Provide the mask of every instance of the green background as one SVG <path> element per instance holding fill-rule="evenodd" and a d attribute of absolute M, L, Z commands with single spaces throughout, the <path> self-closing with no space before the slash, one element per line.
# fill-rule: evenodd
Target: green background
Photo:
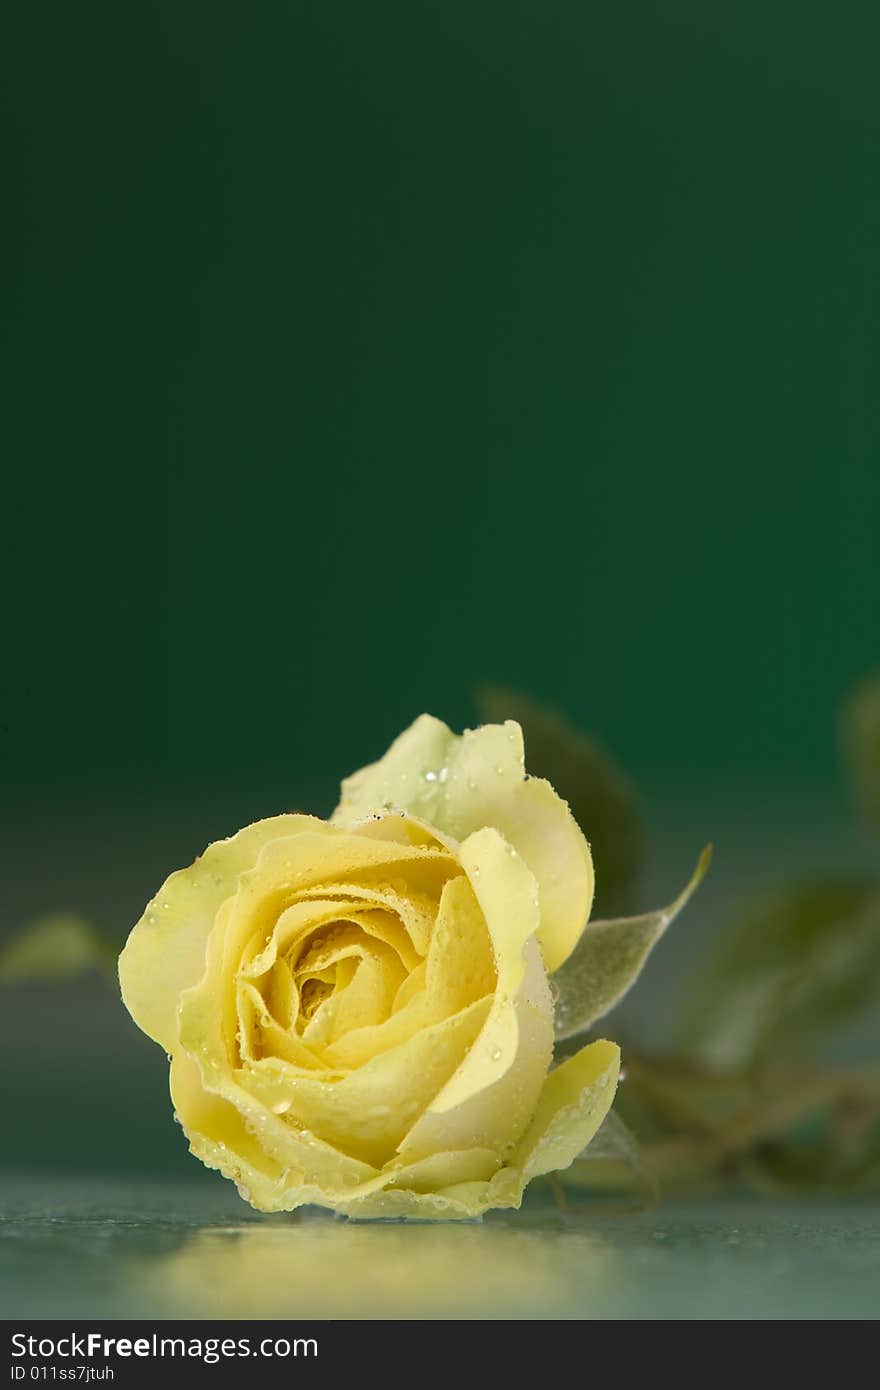
<path fill-rule="evenodd" d="M 390 0 L 379 3 L 27 3 L 7 5 L 2 84 L 6 255 L 3 534 L 8 662 L 2 688 L 3 931 L 49 909 L 79 907 L 121 938 L 167 873 L 246 820 L 292 807 L 329 811 L 337 783 L 425 708 L 459 727 L 476 719 L 471 690 L 484 677 L 532 691 L 602 738 L 643 788 L 656 854 L 646 890 L 659 902 L 681 884 L 702 842 L 717 840 L 716 869 L 637 997 L 639 1024 L 661 1019 L 701 936 L 725 916 L 729 896 L 801 867 L 866 861 L 838 784 L 832 717 L 841 694 L 878 660 L 878 359 L 875 342 L 880 264 L 878 9 L 873 3 L 595 3 Z M 14 1124 L 5 1142 L 12 1163 L 36 1169 L 194 1172 L 180 1134 L 166 1121 L 165 1065 L 101 983 L 7 993 L 0 1011 Z"/>
<path fill-rule="evenodd" d="M 5 529 L 14 662 L 4 684 L 4 758 L 14 795 L 163 793 L 185 779 L 262 779 L 268 804 L 298 798 L 300 780 L 332 779 L 380 750 L 422 708 L 464 723 L 474 679 L 489 676 L 549 697 L 604 737 L 638 775 L 760 776 L 830 786 L 829 715 L 842 689 L 878 659 L 877 309 L 880 229 L 878 11 L 872 3 L 629 3 L 308 3 L 28 3 L 8 7 L 3 122 L 14 161 L 7 173 L 6 442 Z"/>

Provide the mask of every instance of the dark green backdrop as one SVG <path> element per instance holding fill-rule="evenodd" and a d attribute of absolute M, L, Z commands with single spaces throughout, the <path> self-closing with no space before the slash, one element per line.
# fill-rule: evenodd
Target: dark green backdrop
<path fill-rule="evenodd" d="M 464 723 L 473 679 L 488 675 L 550 697 L 608 740 L 636 772 L 738 774 L 830 781 L 829 715 L 842 688 L 879 658 L 874 540 L 880 520 L 875 329 L 880 265 L 879 15 L 875 4 L 541 1 L 406 3 L 132 4 L 29 0 L 6 8 L 7 247 L 4 538 L 13 657 L 4 682 L 4 754 L 15 796 L 167 787 L 167 779 L 266 774 L 272 787 L 345 772 L 424 708 Z"/>
<path fill-rule="evenodd" d="M 534 691 L 601 735 L 650 791 L 657 894 L 671 892 L 708 835 L 720 842 L 716 870 L 636 999 L 641 1019 L 667 1012 L 704 924 L 729 913 L 729 896 L 797 867 L 859 856 L 838 800 L 831 721 L 840 692 L 880 659 L 875 538 L 879 526 L 877 317 L 880 280 L 880 13 L 873 3 L 533 0 L 228 3 L 13 0 L 4 10 L 4 391 L 3 563 L 8 632 L 2 702 L 3 930 L 51 907 L 80 907 L 122 937 L 166 874 L 246 819 L 291 806 L 328 810 L 337 777 L 369 758 L 423 708 L 459 726 L 475 717 L 470 690 L 484 676 Z M 132 1027 L 112 993 L 97 983 L 3 995 L 3 1054 L 28 1057 L 7 1071 L 8 1160 L 21 1166 L 195 1172 L 167 1115 L 164 1060 Z"/>

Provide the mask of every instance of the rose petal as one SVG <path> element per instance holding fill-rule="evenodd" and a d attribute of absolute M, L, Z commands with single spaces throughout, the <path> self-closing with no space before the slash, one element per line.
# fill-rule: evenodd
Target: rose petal
<path fill-rule="evenodd" d="M 205 945 L 219 907 L 237 890 L 240 875 L 252 868 L 264 844 L 306 828 L 314 835 L 332 835 L 332 829 L 312 816 L 283 815 L 251 824 L 230 838 L 211 844 L 191 866 L 170 875 L 133 929 L 119 958 L 119 978 L 123 1000 L 138 1026 L 170 1053 L 177 1041 L 176 1014 L 180 994 L 199 980 L 205 968 Z"/>
<path fill-rule="evenodd" d="M 376 1026 L 353 1029 L 335 1039 L 323 1053 L 332 1065 L 350 1067 L 362 1065 L 372 1057 L 406 1040 L 422 1028 L 450 1016 L 474 1002 L 494 992 L 496 981 L 495 963 L 485 922 L 470 882 L 462 875 L 444 885 L 425 965 L 410 974 L 396 997 L 391 1017 Z"/>
<path fill-rule="evenodd" d="M 521 1168 L 523 1186 L 536 1176 L 568 1167 L 593 1137 L 612 1104 L 617 1084 L 620 1062 L 619 1048 L 612 1042 L 601 1040 L 590 1044 L 555 1068 L 547 1077 L 531 1122 L 510 1163 Z"/>
<path fill-rule="evenodd" d="M 460 1072 L 471 1072 L 470 1061 L 476 1055 L 485 1061 L 483 1086 L 451 1107 L 439 1110 L 436 1099 L 408 1133 L 399 1148 L 401 1158 L 410 1159 L 433 1152 L 485 1147 L 501 1155 L 508 1154 L 530 1122 L 551 1062 L 553 1042 L 552 1002 L 539 949 L 533 938 L 526 945 L 526 972 L 513 1005 L 506 1005 L 514 1014 L 517 1041 L 516 1054 L 511 1064 L 498 1076 L 499 1062 L 494 1059 L 489 1021 Z M 448 1095 L 454 1083 L 445 1088 Z"/>
<path fill-rule="evenodd" d="M 282 1117 L 266 1110 L 264 1105 L 237 1086 L 230 1074 L 225 1079 L 224 1094 L 206 1089 L 200 1067 L 183 1052 L 176 1053 L 171 1065 L 171 1093 L 179 1119 L 189 1139 L 192 1152 L 206 1164 L 247 1187 L 246 1199 L 262 1210 L 278 1209 L 274 1198 L 286 1187 L 312 1184 L 327 1192 L 350 1190 L 376 1176 L 376 1168 L 331 1148 L 312 1135 L 291 1128 Z"/>
<path fill-rule="evenodd" d="M 589 848 L 566 803 L 541 779 L 525 779 L 521 729 L 515 722 L 484 726 L 457 737 L 440 721 L 424 714 L 392 744 L 385 757 L 343 781 L 341 800 L 332 820 L 348 826 L 388 807 L 404 809 L 460 841 L 484 826 L 496 827 L 524 858 L 538 881 L 541 904 L 539 936 L 548 970 L 555 970 L 573 950 L 588 919 L 593 893 L 593 869 Z"/>
<path fill-rule="evenodd" d="M 479 1038 L 454 1075 L 430 1105 L 431 1112 L 439 1114 L 453 1109 L 497 1083 L 517 1058 L 519 1039 L 516 1001 L 526 973 L 526 946 L 536 933 L 539 917 L 537 886 L 530 869 L 495 829 L 485 828 L 471 835 L 460 847 L 460 862 L 467 875 L 487 925 L 495 958 L 497 983 L 491 1011 Z M 531 993 L 525 997 L 546 1016 L 552 1034 L 552 1004 L 542 968 L 530 971 Z"/>

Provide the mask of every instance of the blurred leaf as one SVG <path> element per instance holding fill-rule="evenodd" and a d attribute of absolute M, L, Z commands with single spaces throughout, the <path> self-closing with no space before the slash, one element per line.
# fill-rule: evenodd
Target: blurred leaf
<path fill-rule="evenodd" d="M 833 1070 L 812 1065 L 789 1067 L 756 1074 L 719 1074 L 673 1060 L 627 1054 L 628 1079 L 618 1101 L 642 1138 L 641 1154 L 646 1169 L 665 1189 L 743 1180 L 762 1190 L 793 1191 L 808 1187 L 838 1191 L 861 1190 L 871 1185 L 879 1171 L 880 1069 L 866 1065 Z"/>
<path fill-rule="evenodd" d="M 115 972 L 117 949 L 85 919 L 74 914 L 58 913 L 43 917 L 23 927 L 0 947 L 0 982 L 7 983 L 30 980 L 66 979 L 96 968 L 104 972 Z"/>
<path fill-rule="evenodd" d="M 745 1074 L 721 1074 L 683 1063 L 679 1060 L 634 1053 L 627 1048 L 627 1085 L 621 1088 L 617 1104 L 624 1116 L 644 1140 L 674 1134 L 708 1135 L 723 1129 L 739 1114 L 746 1113 L 754 1103 L 755 1089 L 753 1080 Z"/>
<path fill-rule="evenodd" d="M 570 1167 L 557 1176 L 564 1186 L 569 1184 L 580 1187 L 622 1188 L 642 1187 L 655 1193 L 656 1185 L 646 1169 L 638 1140 L 616 1111 L 612 1110 L 606 1116 L 598 1132 Z"/>
<path fill-rule="evenodd" d="M 841 719 L 841 737 L 844 760 L 856 800 L 869 822 L 880 833 L 880 674 L 862 682 L 844 704 Z"/>
<path fill-rule="evenodd" d="M 747 908 L 732 932 L 715 945 L 684 996 L 680 1017 L 679 1040 L 682 1047 L 709 1065 L 726 1070 L 749 1066 L 766 1057 L 777 1059 L 820 1039 L 880 995 L 880 893 L 875 883 L 820 880 L 781 889 Z"/>
<path fill-rule="evenodd" d="M 562 715 L 521 693 L 486 683 L 477 689 L 476 702 L 483 718 L 494 723 L 513 718 L 522 726 L 525 740 L 527 770 L 530 774 L 547 779 L 569 804 L 571 811 L 590 843 L 596 870 L 596 899 L 593 912 L 602 916 L 621 915 L 633 909 L 643 850 L 643 837 L 634 791 L 614 762 L 590 739 L 575 729 Z"/>
<path fill-rule="evenodd" d="M 558 995 L 555 1011 L 557 1039 L 563 1040 L 584 1032 L 613 1008 L 631 987 L 640 973 L 650 952 L 668 926 L 686 905 L 707 871 L 711 858 L 711 845 L 702 852 L 690 882 L 674 902 L 664 909 L 634 917 L 589 922 L 572 955 L 552 976 Z"/>

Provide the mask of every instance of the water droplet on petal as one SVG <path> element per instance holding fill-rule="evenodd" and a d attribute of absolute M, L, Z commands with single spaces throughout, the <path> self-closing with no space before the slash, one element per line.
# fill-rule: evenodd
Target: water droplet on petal
<path fill-rule="evenodd" d="M 273 1113 L 278 1115 L 282 1115 L 286 1113 L 290 1110 L 292 1102 L 288 1098 L 277 1102 L 271 1106 Z"/>
<path fill-rule="evenodd" d="M 438 775 L 436 771 L 427 771 L 423 774 L 425 782 L 434 782 L 438 780 Z"/>
<path fill-rule="evenodd" d="M 445 783 L 449 776 L 449 771 L 448 767 L 444 767 L 440 769 L 438 775 L 438 779 L 441 783 Z"/>
<path fill-rule="evenodd" d="M 497 1047 L 492 1050 L 491 1056 L 492 1060 L 496 1062 L 501 1060 L 502 1054 L 502 1049 L 499 1047 Z"/>

